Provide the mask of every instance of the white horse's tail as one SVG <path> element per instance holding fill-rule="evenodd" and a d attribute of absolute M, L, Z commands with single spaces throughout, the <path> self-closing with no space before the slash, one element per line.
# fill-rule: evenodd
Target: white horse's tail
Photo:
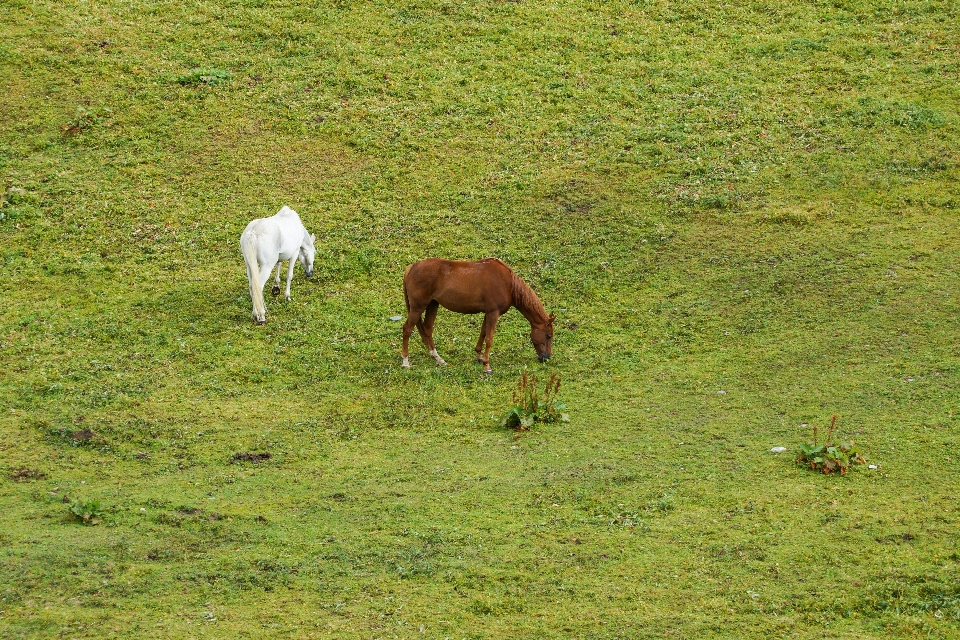
<path fill-rule="evenodd" d="M 241 249 L 247 269 L 250 293 L 253 306 L 253 319 L 259 324 L 265 324 L 265 304 L 262 290 L 263 284 L 260 280 L 260 268 L 257 258 L 257 252 L 255 236 L 244 234 L 241 238 Z"/>

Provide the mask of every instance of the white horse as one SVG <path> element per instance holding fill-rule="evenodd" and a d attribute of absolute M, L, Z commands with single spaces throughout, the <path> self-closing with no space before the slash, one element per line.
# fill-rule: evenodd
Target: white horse
<path fill-rule="evenodd" d="M 276 265 L 276 278 L 272 293 L 277 296 L 280 292 L 280 274 L 282 261 L 289 261 L 285 294 L 286 300 L 290 301 L 290 288 L 296 257 L 303 264 L 307 278 L 312 276 L 315 253 L 314 236 L 305 229 L 297 213 L 286 205 L 275 215 L 268 218 L 255 219 L 249 223 L 241 236 L 240 245 L 246 266 L 253 307 L 252 316 L 254 321 L 261 325 L 265 323 L 265 306 L 262 289 Z"/>

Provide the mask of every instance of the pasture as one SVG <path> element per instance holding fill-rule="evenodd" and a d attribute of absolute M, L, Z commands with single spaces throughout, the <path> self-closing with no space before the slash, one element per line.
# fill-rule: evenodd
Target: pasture
<path fill-rule="evenodd" d="M 0 636 L 7 638 L 661 638 L 954 638 L 960 636 L 960 271 L 960 9 L 949 0 L 758 2 L 465 2 L 65 1 L 2 0 L 0 33 Z M 414 334 L 408 371 L 399 366 L 403 268 L 424 257 L 477 260 L 489 255 L 510 263 L 556 316 L 552 360 L 538 364 L 526 321 L 514 310 L 500 318 L 489 377 L 473 359 L 480 318 L 440 311 L 433 336 L 448 367 L 436 367 Z M 274 215 L 284 204 L 294 208 L 317 241 L 313 279 L 296 267 L 290 302 L 266 295 L 267 325 L 254 325 L 239 238 L 249 219 Z M 560 374 L 570 422 L 541 425 L 519 435 L 498 425 L 522 371 Z M 832 416 L 877 469 L 857 468 L 845 477 L 812 473 L 793 462 L 799 445 Z M 70 505 L 99 521 L 95 526 L 72 517 Z"/>

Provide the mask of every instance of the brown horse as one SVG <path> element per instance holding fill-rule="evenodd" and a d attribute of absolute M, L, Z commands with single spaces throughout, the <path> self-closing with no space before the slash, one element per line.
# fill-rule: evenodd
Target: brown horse
<path fill-rule="evenodd" d="M 404 273 L 403 285 L 408 315 L 403 327 L 402 366 L 409 369 L 408 342 L 415 325 L 438 366 L 446 364 L 436 351 L 432 333 L 439 306 L 458 313 L 471 314 L 484 313 L 485 317 L 476 347 L 477 360 L 484 364 L 486 373 L 493 372 L 488 359 L 498 318 L 514 306 L 531 324 L 531 340 L 542 363 L 552 356 L 553 314 L 548 316 L 540 300 L 530 287 L 501 260 L 492 257 L 472 262 L 455 261 L 435 258 L 423 260 L 408 266 Z M 486 351 L 482 351 L 485 341 Z"/>

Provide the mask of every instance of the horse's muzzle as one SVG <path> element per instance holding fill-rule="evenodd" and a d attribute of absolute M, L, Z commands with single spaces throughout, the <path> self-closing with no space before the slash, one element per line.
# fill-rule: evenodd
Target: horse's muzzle
<path fill-rule="evenodd" d="M 313 275 L 313 270 L 311 269 L 307 271 L 306 272 L 306 277 L 311 278 Z"/>
<path fill-rule="evenodd" d="M 551 355 L 538 355 L 538 361 L 542 363 L 547 361 L 550 359 Z"/>

